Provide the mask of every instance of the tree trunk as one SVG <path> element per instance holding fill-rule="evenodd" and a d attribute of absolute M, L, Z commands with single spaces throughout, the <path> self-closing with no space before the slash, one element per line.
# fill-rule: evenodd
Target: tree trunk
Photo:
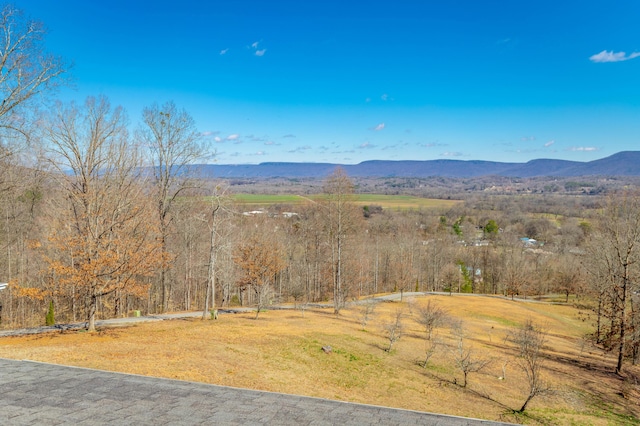
<path fill-rule="evenodd" d="M 93 295 L 92 294 L 89 310 L 89 319 L 88 324 L 87 331 L 91 332 L 95 332 L 95 317 L 97 309 L 97 296 Z"/>
<path fill-rule="evenodd" d="M 616 368 L 616 373 L 621 375 L 623 368 L 623 363 L 626 344 L 625 340 L 626 338 L 626 329 L 627 323 L 626 318 L 627 314 L 626 301 L 627 303 L 626 297 L 628 285 L 628 273 L 627 271 L 628 265 L 625 265 L 625 276 L 623 279 L 623 283 L 621 291 L 621 298 L 620 300 L 621 304 L 619 312 L 620 317 L 619 340 L 618 356 Z"/>
<path fill-rule="evenodd" d="M 519 413 L 523 413 L 525 410 L 529 402 L 530 402 L 534 395 L 532 394 L 530 394 L 524 402 L 520 409 L 518 411 Z"/>
<path fill-rule="evenodd" d="M 167 302 L 166 273 L 166 267 L 165 262 L 167 260 L 163 258 L 162 264 L 160 270 L 160 281 L 161 301 L 160 312 L 162 313 L 166 312 L 168 300 Z M 166 238 L 167 228 L 165 222 L 165 218 L 162 211 L 164 208 L 164 203 L 160 203 L 160 224 L 161 252 L 163 256 L 166 256 L 167 250 L 167 245 Z"/>

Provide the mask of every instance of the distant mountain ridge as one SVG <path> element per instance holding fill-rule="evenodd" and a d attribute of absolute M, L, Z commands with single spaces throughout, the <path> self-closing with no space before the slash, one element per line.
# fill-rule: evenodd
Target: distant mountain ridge
<path fill-rule="evenodd" d="M 640 176 L 640 151 L 623 151 L 605 158 L 587 162 L 547 159 L 537 159 L 524 163 L 512 163 L 472 160 L 427 160 L 423 161 L 407 160 L 403 161 L 377 160 L 366 161 L 353 165 L 346 165 L 331 163 L 314 163 L 268 162 L 255 165 L 197 165 L 198 170 L 206 177 L 225 178 L 321 178 L 331 174 L 337 166 L 343 168 L 348 175 L 354 177 L 436 177 L 467 178 L 489 176 L 518 177 L 522 178 L 538 177 L 607 176 Z"/>

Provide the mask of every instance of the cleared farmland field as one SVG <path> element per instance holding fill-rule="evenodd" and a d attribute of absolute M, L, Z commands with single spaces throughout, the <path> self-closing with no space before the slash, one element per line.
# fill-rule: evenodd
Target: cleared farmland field
<path fill-rule="evenodd" d="M 451 200 L 433 199 L 402 195 L 359 194 L 353 196 L 353 202 L 358 205 L 378 205 L 385 209 L 409 210 L 412 209 L 448 209 L 461 202 L 457 200 Z M 324 195 L 315 195 L 307 197 L 298 195 L 284 194 L 271 195 L 265 194 L 236 194 L 232 196 L 235 203 L 259 207 L 266 207 L 277 204 L 284 204 L 299 205 L 316 202 L 322 199 Z"/>

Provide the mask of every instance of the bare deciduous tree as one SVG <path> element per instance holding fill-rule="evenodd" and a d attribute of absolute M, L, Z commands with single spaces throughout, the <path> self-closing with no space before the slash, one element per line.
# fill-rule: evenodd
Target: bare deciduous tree
<path fill-rule="evenodd" d="M 194 161 L 203 158 L 205 151 L 201 143 L 201 134 L 197 131 L 194 119 L 184 110 L 178 109 L 174 102 L 167 102 L 161 106 L 156 104 L 143 109 L 143 126 L 137 133 L 138 137 L 147 149 L 148 158 L 154 178 L 153 182 L 159 227 L 160 240 L 165 261 L 160 269 L 159 276 L 159 289 L 161 293 L 161 312 L 167 309 L 170 302 L 170 290 L 167 281 L 167 274 L 170 264 L 170 255 L 167 243 L 172 219 L 171 213 L 173 204 L 178 196 L 188 186 L 188 178 L 191 177 L 190 168 Z"/>
<path fill-rule="evenodd" d="M 372 298 L 367 298 L 360 303 L 360 312 L 361 316 L 360 317 L 362 328 L 364 331 L 367 325 L 377 306 L 379 302 Z"/>
<path fill-rule="evenodd" d="M 610 321 L 610 335 L 617 343 L 617 361 L 615 370 L 619 375 L 622 371 L 624 359 L 626 355 L 628 342 L 634 335 L 631 322 L 630 307 L 633 301 L 631 295 L 633 291 L 638 291 L 638 282 L 640 278 L 640 194 L 626 192 L 612 195 L 609 199 L 600 219 L 598 226 L 594 231 L 590 243 L 591 261 L 588 267 L 594 279 L 603 280 L 608 285 L 600 286 L 600 303 L 605 297 L 608 306 L 599 305 L 607 310 Z M 627 335 L 628 330 L 632 332 Z"/>
<path fill-rule="evenodd" d="M 546 333 L 529 318 L 517 331 L 510 336 L 511 342 L 516 345 L 518 356 L 516 362 L 523 371 L 527 379 L 528 389 L 527 397 L 518 412 L 524 412 L 527 406 L 532 399 L 537 396 L 548 392 L 548 389 L 544 383 L 541 376 L 542 364 L 541 351 L 546 339 Z"/>
<path fill-rule="evenodd" d="M 465 342 L 465 334 L 461 323 L 457 323 L 453 331 L 457 341 L 456 347 L 453 353 L 455 365 L 463 374 L 463 382 L 462 387 L 466 387 L 468 383 L 468 378 L 469 374 L 478 372 L 485 368 L 490 362 L 490 360 L 482 359 L 477 358 L 473 348 L 467 346 Z"/>
<path fill-rule="evenodd" d="M 49 160 L 56 170 L 55 177 L 66 195 L 50 240 L 61 255 L 49 259 L 50 266 L 58 276 L 60 284 L 77 289 L 70 297 L 84 297 L 87 303 L 88 330 L 94 330 L 99 298 L 119 292 L 143 296 L 147 288 L 141 278 L 152 274 L 159 262 L 159 250 L 147 217 L 145 198 L 138 176 L 140 165 L 137 151 L 128 138 L 124 111 L 120 107 L 112 110 L 106 98 L 88 98 L 84 106 L 79 108 L 72 104 L 67 107 L 60 104 L 52 114 L 46 129 Z"/>
<path fill-rule="evenodd" d="M 224 190 L 216 185 L 212 195 L 209 195 L 210 202 L 209 213 L 209 217 L 205 218 L 209 231 L 209 256 L 207 278 L 207 285 L 205 291 L 203 315 L 203 319 L 207 319 L 207 313 L 211 310 L 213 319 L 218 319 L 215 312 L 216 308 L 215 298 L 216 290 L 216 281 L 218 269 L 217 263 L 221 230 L 221 224 L 224 211 L 223 207 L 226 200 Z"/>
<path fill-rule="evenodd" d="M 239 281 L 239 284 L 252 290 L 255 295 L 255 301 L 257 309 L 256 316 L 256 320 L 260 312 L 269 305 L 272 292 L 272 285 L 275 281 L 276 275 L 282 271 L 286 266 L 281 247 L 277 241 L 270 240 L 263 236 L 255 236 L 243 242 L 237 249 L 234 261 L 242 270 L 243 274 Z"/>
<path fill-rule="evenodd" d="M 425 341 L 425 357 L 422 364 L 423 368 L 427 368 L 430 360 L 435 355 L 442 343 L 438 338 L 432 338 L 432 339 Z"/>
<path fill-rule="evenodd" d="M 39 168 L 39 164 L 29 163 L 30 171 L 17 166 L 25 162 L 25 156 L 36 157 L 37 149 L 27 151 L 23 149 L 39 130 L 35 114 L 38 108 L 58 86 L 65 82 L 63 76 L 68 71 L 62 60 L 46 51 L 45 44 L 46 29 L 42 23 L 27 19 L 20 10 L 11 5 L 6 4 L 1 6 L 0 15 L 0 197 L 2 197 L 2 215 L 7 221 L 7 229 L 21 229 L 20 222 L 24 219 L 9 213 L 9 204 L 17 197 L 22 197 L 29 192 L 32 196 L 38 194 L 36 188 L 25 189 L 25 185 L 31 178 L 27 175 Z M 7 265 L 2 265 L 5 271 L 3 279 L 12 280 L 11 268 L 12 256 L 6 259 Z M 0 240 L 8 246 L 13 245 L 11 238 L 5 240 L 8 236 L 0 235 Z M 43 197 L 31 197 L 32 205 Z M 14 223 L 8 224 L 9 218 L 15 218 Z"/>
<path fill-rule="evenodd" d="M 577 295 L 582 287 L 583 277 L 582 269 L 575 255 L 569 254 L 562 257 L 554 280 L 554 289 L 561 292 L 565 295 L 565 302 L 569 302 L 569 295 L 573 293 Z"/>
<path fill-rule="evenodd" d="M 25 19 L 21 11 L 10 5 L 5 5 L 0 13 L 0 95 L 2 99 L 0 106 L 0 128 L 12 132 L 26 133 L 24 127 L 28 114 L 24 111 L 29 104 L 37 99 L 36 95 L 51 91 L 63 82 L 61 78 L 66 71 L 63 61 L 59 58 L 46 52 L 44 48 L 44 37 L 47 31 L 42 23 Z"/>
<path fill-rule="evenodd" d="M 403 308 L 397 308 L 391 320 L 383 324 L 383 329 L 389 342 L 389 346 L 384 350 L 390 353 L 394 344 L 401 338 L 404 330 L 403 324 L 404 312 Z"/>
<path fill-rule="evenodd" d="M 429 300 L 426 305 L 420 306 L 418 310 L 418 315 L 416 321 L 425 328 L 425 336 L 426 340 L 431 340 L 434 329 L 440 326 L 445 322 L 447 315 L 447 311 L 434 302 Z"/>
<path fill-rule="evenodd" d="M 346 289 L 344 285 L 344 254 L 347 235 L 352 229 L 357 212 L 352 202 L 354 185 L 343 169 L 338 168 L 328 178 L 325 183 L 324 188 L 327 197 L 325 205 L 326 211 L 326 223 L 331 251 L 331 262 L 333 285 L 334 311 L 337 315 L 344 306 Z"/>

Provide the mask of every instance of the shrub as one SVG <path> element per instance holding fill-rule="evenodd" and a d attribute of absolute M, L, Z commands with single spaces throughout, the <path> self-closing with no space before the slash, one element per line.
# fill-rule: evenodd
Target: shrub
<path fill-rule="evenodd" d="M 55 325 L 55 321 L 54 306 L 53 302 L 51 299 L 49 306 L 48 311 L 46 315 L 45 322 L 46 326 L 51 326 Z"/>

